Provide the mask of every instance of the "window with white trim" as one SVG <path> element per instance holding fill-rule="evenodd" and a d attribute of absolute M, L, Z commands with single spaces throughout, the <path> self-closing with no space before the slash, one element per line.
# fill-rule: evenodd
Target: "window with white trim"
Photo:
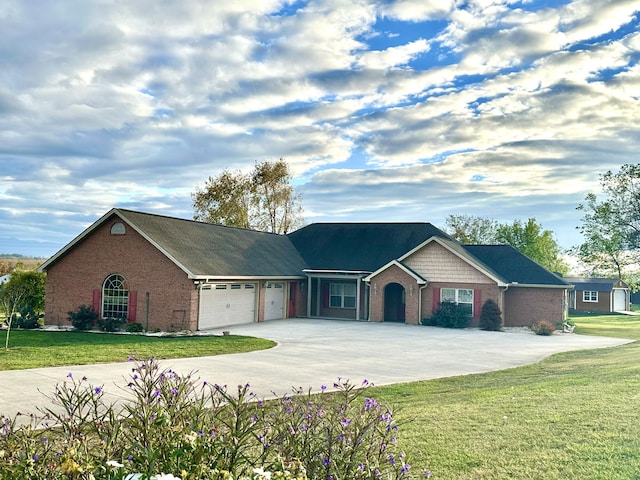
<path fill-rule="evenodd" d="M 330 307 L 337 308 L 355 308 L 356 304 L 356 285 L 351 283 L 332 283 L 330 286 Z"/>
<path fill-rule="evenodd" d="M 589 291 L 585 290 L 584 292 L 583 290 L 583 302 L 593 303 L 597 303 L 598 301 L 598 291 Z"/>
<path fill-rule="evenodd" d="M 465 310 L 468 316 L 473 316 L 473 309 L 474 293 L 473 289 L 463 289 L 445 288 L 441 288 L 441 303 L 446 301 L 455 303 L 462 306 Z"/>
<path fill-rule="evenodd" d="M 102 296 L 102 310 L 101 314 L 102 318 L 119 318 L 126 319 L 128 315 L 129 290 L 125 279 L 122 275 L 116 274 L 108 276 L 103 285 Z"/>

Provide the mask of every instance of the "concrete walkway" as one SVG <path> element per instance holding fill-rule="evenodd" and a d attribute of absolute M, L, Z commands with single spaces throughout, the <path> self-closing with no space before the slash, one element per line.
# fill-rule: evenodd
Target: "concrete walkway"
<path fill-rule="evenodd" d="M 221 356 L 165 360 L 161 364 L 183 374 L 197 369 L 202 380 L 232 387 L 249 382 L 253 391 L 261 398 L 272 398 L 272 391 L 280 394 L 289 393 L 294 386 L 319 390 L 322 385 L 331 386 L 338 377 L 347 378 L 359 385 L 364 379 L 380 385 L 492 371 L 534 363 L 554 353 L 566 351 L 616 346 L 630 342 L 623 339 L 565 334 L 546 337 L 523 333 L 488 332 L 472 329 L 458 330 L 400 324 L 302 319 L 291 319 L 224 328 L 234 334 L 268 338 L 278 342 L 278 346 L 269 350 Z M 53 392 L 55 384 L 64 381 L 70 372 L 77 379 L 85 376 L 93 386 L 103 385 L 106 392 L 115 399 L 124 393 L 117 387 L 126 385 L 131 369 L 129 362 L 110 364 L 44 368 L 0 372 L 0 414 L 11 417 L 18 412 L 27 413 L 36 412 L 36 406 L 52 406 L 44 395 Z M 223 334 L 221 329 L 213 333 Z"/>

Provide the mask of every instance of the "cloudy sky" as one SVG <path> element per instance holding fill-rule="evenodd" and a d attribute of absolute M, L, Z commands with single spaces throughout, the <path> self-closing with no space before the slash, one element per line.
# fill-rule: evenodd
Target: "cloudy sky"
<path fill-rule="evenodd" d="M 181 0 L 5 0 L 0 3 L 0 253 L 50 256 L 113 206 L 192 218 L 191 192 L 225 168 L 250 169 L 256 160 L 287 158 L 303 198 L 306 221 L 428 221 L 442 227 L 449 213 L 483 216 L 506 222 L 534 217 L 566 248 L 579 242 L 580 213 L 575 209 L 589 191 L 599 192 L 598 175 L 640 159 L 640 3 L 636 0 L 309 0 Z"/>

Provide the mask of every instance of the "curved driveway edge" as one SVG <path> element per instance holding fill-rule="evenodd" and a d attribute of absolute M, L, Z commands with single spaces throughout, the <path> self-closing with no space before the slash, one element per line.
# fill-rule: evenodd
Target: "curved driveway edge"
<path fill-rule="evenodd" d="M 567 351 L 618 346 L 632 341 L 616 338 L 563 334 L 546 337 L 523 333 L 489 332 L 472 329 L 461 330 L 400 324 L 308 319 L 289 319 L 230 327 L 213 331 L 218 334 L 227 329 L 233 334 L 267 338 L 279 342 L 274 349 L 246 353 L 208 357 L 162 360 L 161 365 L 181 373 L 197 371 L 200 379 L 234 388 L 239 384 L 250 383 L 252 391 L 259 397 L 270 398 L 273 392 L 284 395 L 296 387 L 318 391 L 322 385 L 331 386 L 338 377 L 349 379 L 357 385 L 365 379 L 377 385 L 382 385 L 493 371 L 535 363 L 552 354 Z M 0 372 L 0 414 L 11 417 L 19 411 L 26 413 L 36 412 L 36 406 L 50 406 L 44 395 L 53 392 L 55 384 L 64 381 L 70 371 L 77 380 L 85 375 L 92 386 L 102 385 L 109 395 L 116 397 L 122 393 L 117 387 L 127 383 L 124 379 L 131 371 L 131 363 L 124 363 L 63 367 L 56 367 Z"/>

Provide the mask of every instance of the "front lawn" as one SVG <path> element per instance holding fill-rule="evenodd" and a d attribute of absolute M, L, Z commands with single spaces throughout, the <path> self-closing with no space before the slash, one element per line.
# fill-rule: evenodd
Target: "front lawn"
<path fill-rule="evenodd" d="M 539 364 L 497 372 L 383 387 L 372 392 L 378 399 L 396 406 L 396 416 L 402 424 L 398 440 L 407 453 L 414 468 L 420 471 L 431 470 L 433 479 L 527 479 L 531 478 L 558 479 L 619 479 L 640 478 L 640 343 L 636 342 L 620 347 L 572 352 L 555 355 Z M 640 338 L 640 317 L 608 316 L 572 317 L 580 333 L 600 333 L 627 338 Z"/>
<path fill-rule="evenodd" d="M 110 334 L 64 331 L 15 330 L 10 333 L 9 351 L 0 348 L 0 370 L 11 370 L 54 366 L 117 362 L 126 361 L 129 357 L 166 359 L 171 358 L 197 357 L 245 352 L 270 348 L 276 344 L 272 341 L 258 338 L 229 335 L 225 336 L 161 337 L 137 335 Z M 3 348 L 6 331 L 0 331 Z"/>

